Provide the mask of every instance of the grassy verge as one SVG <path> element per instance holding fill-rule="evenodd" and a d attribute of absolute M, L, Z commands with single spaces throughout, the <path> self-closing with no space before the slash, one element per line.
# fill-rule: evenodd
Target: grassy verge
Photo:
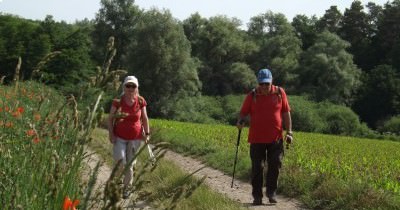
<path fill-rule="evenodd" d="M 151 205 L 158 209 L 180 209 L 184 210 L 189 209 L 224 209 L 228 210 L 235 209 L 242 209 L 239 203 L 237 203 L 213 191 L 204 185 L 201 185 L 201 181 L 185 174 L 181 169 L 169 161 L 160 159 L 153 171 L 141 176 L 145 176 L 144 184 L 141 189 L 137 194 L 145 194 L 144 199 L 151 203 Z M 90 148 L 94 150 L 104 158 L 108 164 L 112 164 L 111 146 L 108 140 L 108 134 L 107 130 L 101 129 L 95 129 L 92 136 L 93 140 L 89 144 Z M 138 167 L 139 169 L 141 164 L 144 164 L 147 154 L 141 154 L 138 163 Z"/>

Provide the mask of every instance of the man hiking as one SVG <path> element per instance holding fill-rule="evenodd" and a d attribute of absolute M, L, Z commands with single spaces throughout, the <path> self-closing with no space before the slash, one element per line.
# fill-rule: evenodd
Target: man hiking
<path fill-rule="evenodd" d="M 250 124 L 248 138 L 250 145 L 250 154 L 252 165 L 251 177 L 253 205 L 262 205 L 262 199 L 263 195 L 262 191 L 263 183 L 263 162 L 267 161 L 266 186 L 266 194 L 270 203 L 278 203 L 275 196 L 278 184 L 279 171 L 282 163 L 283 151 L 283 124 L 286 130 L 286 137 L 287 143 L 291 143 L 292 139 L 290 108 L 285 91 L 280 87 L 272 85 L 272 75 L 270 69 L 261 69 L 257 75 L 258 86 L 249 93 L 247 95 L 242 105 L 240 112 L 240 116 L 237 123 L 237 128 L 242 129 L 244 120 L 248 115 L 250 118 Z"/>

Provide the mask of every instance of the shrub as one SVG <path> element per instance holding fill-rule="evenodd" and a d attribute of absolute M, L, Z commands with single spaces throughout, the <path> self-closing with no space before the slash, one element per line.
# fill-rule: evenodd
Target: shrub
<path fill-rule="evenodd" d="M 289 103 L 291 108 L 292 124 L 293 129 L 298 131 L 313 132 L 322 132 L 326 126 L 326 122 L 321 118 L 317 112 L 317 108 L 316 103 L 308 100 L 303 96 L 289 96 Z"/>
<path fill-rule="evenodd" d="M 319 115 L 323 118 L 327 125 L 325 128 L 324 133 L 344 135 L 350 135 L 354 136 L 358 131 L 364 129 L 361 124 L 359 118 L 350 108 L 343 106 L 337 105 L 327 102 L 323 102 L 318 104 L 318 111 Z"/>
<path fill-rule="evenodd" d="M 392 117 L 388 120 L 383 123 L 383 127 L 382 125 L 379 129 L 380 132 L 384 133 L 388 133 L 398 135 L 400 135 L 400 115 L 396 116 L 394 116 Z"/>

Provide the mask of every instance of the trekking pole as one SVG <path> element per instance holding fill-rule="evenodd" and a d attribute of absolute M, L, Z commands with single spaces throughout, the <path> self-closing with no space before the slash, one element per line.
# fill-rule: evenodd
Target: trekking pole
<path fill-rule="evenodd" d="M 238 134 L 236 149 L 236 153 L 234 163 L 233 173 L 232 177 L 231 188 L 233 188 L 233 185 L 235 173 L 236 166 L 238 154 L 238 150 L 240 142 L 241 130 L 243 129 L 239 129 Z"/>

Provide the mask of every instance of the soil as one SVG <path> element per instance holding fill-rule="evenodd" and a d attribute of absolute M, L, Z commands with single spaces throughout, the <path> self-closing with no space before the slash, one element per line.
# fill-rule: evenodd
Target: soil
<path fill-rule="evenodd" d="M 230 199 L 241 203 L 245 208 L 252 209 L 282 210 L 294 210 L 303 209 L 300 202 L 294 199 L 278 195 L 277 196 L 278 204 L 270 204 L 265 196 L 263 199 L 263 205 L 259 206 L 252 206 L 251 185 L 247 183 L 238 180 L 234 180 L 234 185 L 231 189 L 232 176 L 206 166 L 201 162 L 190 157 L 186 157 L 177 153 L 170 151 L 168 151 L 163 158 L 174 163 L 187 173 L 191 173 L 201 168 L 195 175 L 197 177 L 201 177 L 206 176 L 205 184 L 215 191 L 224 195 Z M 102 164 L 95 187 L 96 190 L 102 192 L 106 182 L 112 170 L 106 165 Z M 134 204 L 130 202 L 130 199 L 121 200 L 121 206 L 125 209 L 152 209 L 149 205 L 144 202 L 137 202 Z M 96 153 L 88 153 L 90 154 L 87 160 L 89 167 L 93 169 L 101 159 Z"/>

